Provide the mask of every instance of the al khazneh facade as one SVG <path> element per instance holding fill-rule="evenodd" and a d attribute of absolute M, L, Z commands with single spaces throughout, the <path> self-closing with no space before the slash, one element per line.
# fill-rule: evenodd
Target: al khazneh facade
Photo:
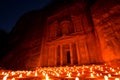
<path fill-rule="evenodd" d="M 40 66 L 57 66 L 74 65 L 79 65 L 95 63 L 99 63 L 103 62 L 103 59 L 101 54 L 101 50 L 100 43 L 99 41 L 95 30 L 94 27 L 91 14 L 90 9 L 87 3 L 83 1 L 82 3 L 75 3 L 74 6 L 71 6 L 50 16 L 47 18 L 44 30 L 44 36 L 42 42 L 42 46 L 40 56 Z"/>

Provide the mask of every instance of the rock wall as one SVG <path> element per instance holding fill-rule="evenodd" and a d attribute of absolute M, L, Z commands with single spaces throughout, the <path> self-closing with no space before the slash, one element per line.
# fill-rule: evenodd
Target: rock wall
<path fill-rule="evenodd" d="M 119 36 L 120 36 L 119 32 L 120 24 L 119 25 L 120 18 L 119 20 L 120 16 L 120 1 L 116 1 L 112 0 L 111 1 L 107 1 L 103 2 L 99 1 L 98 0 L 94 6 L 93 4 L 92 10 L 92 14 L 95 28 L 97 36 L 99 37 L 100 44 L 102 52 L 102 55 L 105 62 L 115 60 L 120 59 L 120 50 L 119 52 L 120 44 L 119 46 L 120 41 L 118 40 L 120 40 Z M 100 2 L 102 3 L 100 5 Z M 103 6 L 99 6 L 101 5 L 102 5 Z"/>
<path fill-rule="evenodd" d="M 1 64 L 8 69 L 34 69 L 41 64 L 39 64 L 41 60 L 40 59 L 42 46 L 41 44 L 42 44 L 44 40 L 43 37 L 47 35 L 44 34 L 47 32 L 43 32 L 46 25 L 45 23 L 47 22 L 48 17 L 58 13 L 59 12 L 63 11 L 71 6 L 78 5 L 76 6 L 83 7 L 80 5 L 75 3 L 79 3 L 80 0 L 72 0 L 68 1 L 60 0 L 57 3 L 56 1 L 44 9 L 42 10 L 29 12 L 29 13 L 24 14 L 16 24 L 16 25 L 12 31 L 11 31 L 9 39 L 9 44 L 7 48 L 8 54 L 4 59 L 3 59 Z M 120 27 L 120 1 L 118 0 L 96 0 L 96 2 L 92 5 L 91 10 L 91 14 L 93 19 L 93 23 L 95 23 L 91 26 L 94 26 L 95 36 L 96 36 L 98 40 L 97 40 L 100 44 L 96 45 L 101 49 L 100 54 L 102 57 L 102 62 L 111 61 L 111 60 L 120 59 L 119 46 L 120 48 L 120 35 L 119 31 Z M 71 16 L 74 17 L 73 20 L 74 26 L 76 26 L 76 31 L 80 31 L 81 24 L 78 20 L 82 18 L 81 17 L 77 17 Z M 72 7 L 70 11 L 76 15 L 77 15 L 82 12 L 76 7 L 76 9 L 77 11 L 72 10 Z M 42 59 L 47 62 L 48 61 L 43 58 Z M 64 33 L 66 34 L 69 33 L 65 31 Z M 47 64 L 43 62 L 45 66 Z M 95 48 L 96 50 L 99 48 Z M 55 25 L 56 23 L 52 24 Z M 59 61 L 58 60 L 59 63 L 58 64 L 61 62 Z M 83 2 L 85 1 L 83 0 L 82 0 Z M 51 34 L 54 35 L 54 34 L 55 33 Z"/>
<path fill-rule="evenodd" d="M 44 20 L 42 22 L 40 12 L 38 12 L 34 11 L 36 12 L 31 12 L 26 14 L 22 16 L 20 20 L 16 23 L 16 25 L 10 34 L 9 40 L 9 44 L 7 48 L 8 54 L 3 60 L 2 62 L 3 66 L 4 66 L 8 69 L 34 69 L 36 65 L 37 67 L 39 57 L 40 53 L 39 55 L 41 45 L 42 29 L 43 31 L 42 27 L 43 23 L 42 23 Z"/>

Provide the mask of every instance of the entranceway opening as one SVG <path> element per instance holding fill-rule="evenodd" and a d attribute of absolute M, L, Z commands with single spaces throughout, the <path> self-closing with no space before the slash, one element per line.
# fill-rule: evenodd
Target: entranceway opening
<path fill-rule="evenodd" d="M 70 58 L 70 51 L 67 51 L 67 64 L 70 64 L 71 63 Z"/>

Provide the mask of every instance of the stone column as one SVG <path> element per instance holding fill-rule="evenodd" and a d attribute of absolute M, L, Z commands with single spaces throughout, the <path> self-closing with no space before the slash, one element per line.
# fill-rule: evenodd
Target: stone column
<path fill-rule="evenodd" d="M 71 65 L 73 65 L 73 53 L 72 48 L 72 44 L 70 42 L 70 53 Z"/>
<path fill-rule="evenodd" d="M 44 65 L 44 66 L 48 66 L 48 62 L 49 56 L 48 55 L 49 51 L 49 47 L 46 46 L 45 48 L 43 60 L 45 61 L 43 61 Z"/>
<path fill-rule="evenodd" d="M 63 52 L 62 45 L 60 45 L 60 65 L 63 65 Z"/>
<path fill-rule="evenodd" d="M 80 55 L 79 46 L 79 42 L 76 42 L 76 46 L 77 54 L 78 61 L 78 65 L 80 65 Z"/>
<path fill-rule="evenodd" d="M 50 66 L 50 46 L 48 49 L 48 66 Z"/>
<path fill-rule="evenodd" d="M 57 66 L 57 46 L 54 46 L 55 56 L 55 60 L 54 65 Z"/>

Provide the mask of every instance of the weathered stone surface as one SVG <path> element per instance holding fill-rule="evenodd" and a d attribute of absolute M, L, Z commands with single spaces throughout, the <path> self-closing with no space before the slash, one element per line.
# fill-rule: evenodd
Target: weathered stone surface
<path fill-rule="evenodd" d="M 27 14 L 26 14 L 22 17 L 21 18 L 17 23 L 16 25 L 10 34 L 8 49 L 8 55 L 3 59 L 3 63 L 2 64 L 8 68 L 11 69 L 29 69 L 29 67 L 34 68 L 36 67 L 34 66 L 37 66 L 38 61 L 39 57 L 40 53 L 39 55 L 41 42 L 42 32 L 42 23 L 39 22 L 42 22 L 40 18 L 41 18 L 41 17 L 40 13 L 36 12 L 32 12 Z"/>
<path fill-rule="evenodd" d="M 101 3 L 102 6 L 95 6 L 99 4 L 97 2 L 96 5 L 94 5 L 92 9 L 93 9 L 92 12 L 93 19 L 97 35 L 99 38 L 101 48 L 102 54 L 104 61 L 109 61 L 116 60 L 120 59 L 120 53 L 119 55 L 120 50 L 119 52 L 120 45 L 119 42 L 120 44 L 119 40 L 120 40 L 119 36 L 120 36 L 118 32 L 120 31 L 118 31 L 120 27 L 119 25 L 120 25 L 119 23 L 120 19 L 119 20 L 120 16 L 120 10 L 119 12 L 120 8 L 120 1 L 116 1 L 112 0 L 110 1 L 106 1 L 105 3 Z M 107 5 L 105 4 L 108 3 Z"/>
<path fill-rule="evenodd" d="M 45 66 L 56 66 L 75 65 L 79 65 L 95 63 L 99 63 L 106 62 L 118 59 L 119 61 L 120 57 L 120 36 L 119 32 L 120 28 L 120 1 L 118 0 L 97 0 L 93 3 L 89 2 L 84 2 L 88 0 L 59 0 L 58 2 L 54 1 L 54 3 L 53 3 L 44 9 L 39 11 L 33 11 L 23 15 L 17 23 L 10 35 L 8 48 L 8 55 L 3 59 L 3 63 L 1 63 L 9 69 L 35 69 L 35 67 L 40 66 L 44 67 Z"/>

